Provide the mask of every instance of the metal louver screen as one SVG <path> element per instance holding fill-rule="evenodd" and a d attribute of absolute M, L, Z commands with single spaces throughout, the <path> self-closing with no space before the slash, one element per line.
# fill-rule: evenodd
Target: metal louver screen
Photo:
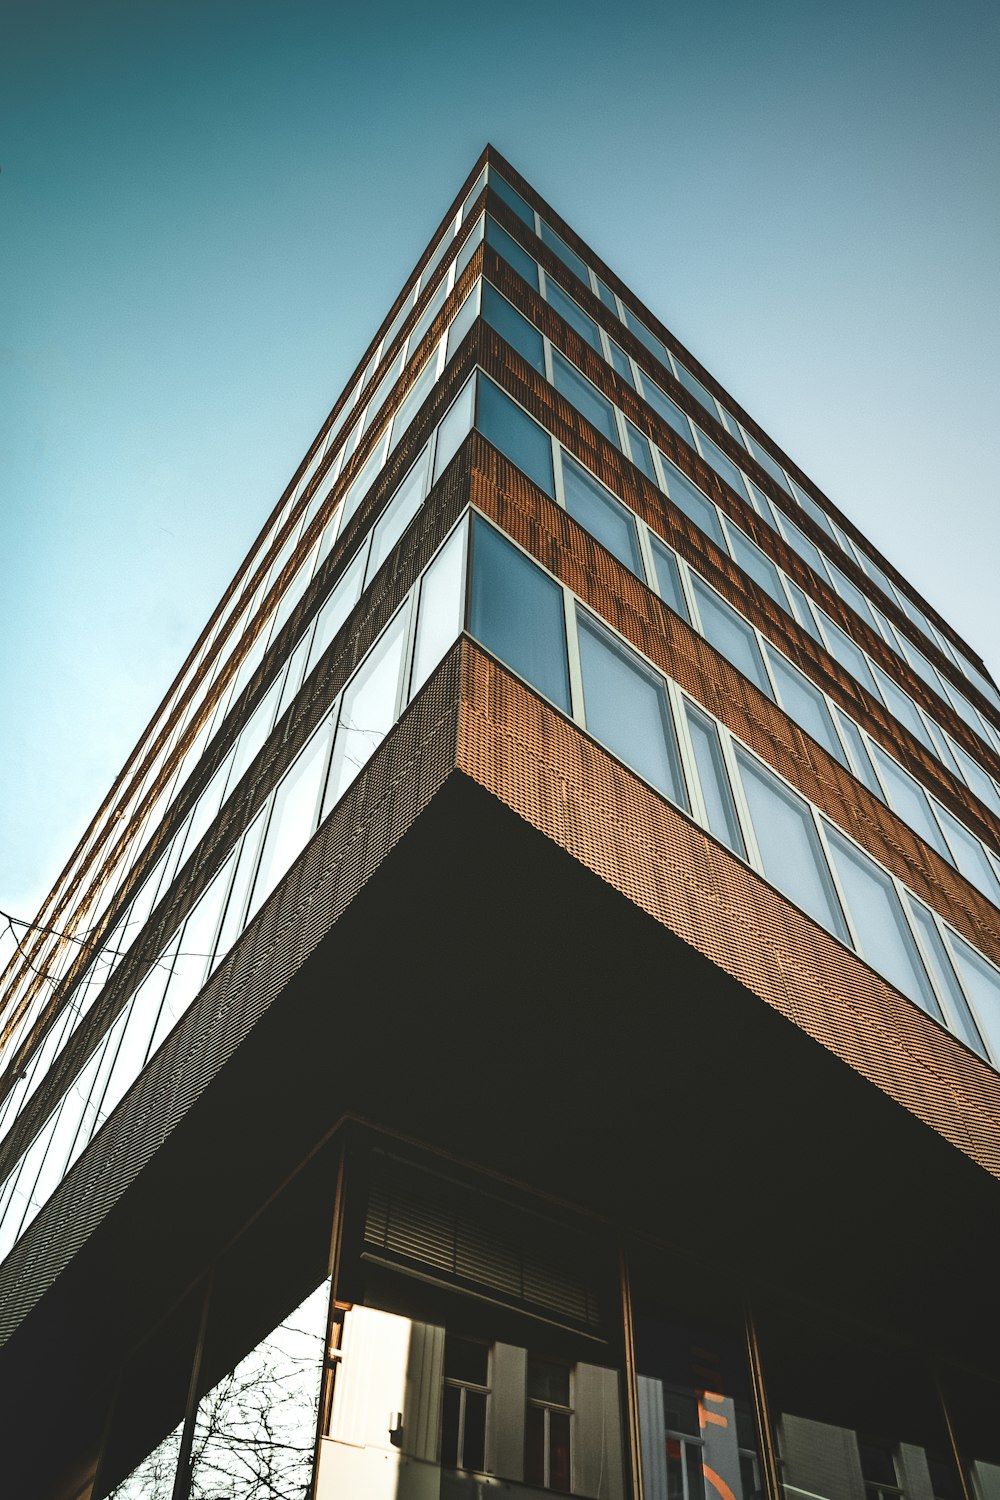
<path fill-rule="evenodd" d="M 388 1159 L 376 1162 L 365 1215 L 364 1246 L 366 1256 L 404 1268 L 422 1269 L 462 1289 L 487 1293 L 521 1309 L 532 1310 L 582 1328 L 597 1330 L 602 1322 L 595 1257 L 582 1236 L 572 1230 L 432 1174 Z"/>

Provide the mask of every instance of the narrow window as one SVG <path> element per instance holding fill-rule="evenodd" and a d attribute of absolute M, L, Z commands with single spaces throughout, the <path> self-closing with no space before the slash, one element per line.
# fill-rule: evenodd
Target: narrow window
<path fill-rule="evenodd" d="M 631 513 L 585 469 L 567 454 L 562 454 L 562 478 L 567 512 L 628 568 L 641 578 L 643 574 L 634 518 Z"/>
<path fill-rule="evenodd" d="M 587 731 L 672 800 L 687 808 L 687 803 L 665 683 L 634 654 L 582 611 L 578 611 L 579 642 Z"/>
<path fill-rule="evenodd" d="M 810 810 L 804 800 L 783 784 L 755 759 L 737 746 L 736 755 L 766 880 L 847 945 L 850 941 Z"/>
<path fill-rule="evenodd" d="M 485 437 L 503 453 L 550 497 L 554 497 L 552 448 L 548 433 L 531 418 L 504 392 L 485 376 L 480 376 L 477 425 Z"/>
<path fill-rule="evenodd" d="M 470 631 L 480 643 L 566 713 L 570 711 L 569 682 L 562 591 L 556 583 L 490 525 L 477 518 L 474 525 Z"/>

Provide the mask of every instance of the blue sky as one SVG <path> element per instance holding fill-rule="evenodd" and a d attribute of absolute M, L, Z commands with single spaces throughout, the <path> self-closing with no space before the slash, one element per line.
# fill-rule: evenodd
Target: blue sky
<path fill-rule="evenodd" d="M 467 5 L 350 7 L 309 2 L 31 3 L 8 7 L 0 69 L 0 489 L 5 545 L 0 762 L 0 909 L 33 913 L 123 762 L 481 148 L 489 138 L 998 671 L 996 574 L 1000 546 L 997 293 L 1000 12 L 994 4 L 852 3 L 662 4 L 510 3 L 484 14 Z"/>

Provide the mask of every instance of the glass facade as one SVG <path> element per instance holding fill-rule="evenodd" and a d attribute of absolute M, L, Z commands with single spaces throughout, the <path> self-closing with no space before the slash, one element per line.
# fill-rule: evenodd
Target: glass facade
<path fill-rule="evenodd" d="M 458 679 L 466 764 L 512 766 L 536 833 L 554 818 L 576 863 L 654 889 L 657 932 L 700 899 L 698 967 L 680 938 L 641 971 L 611 952 L 612 900 L 579 931 L 554 934 L 516 1029 L 482 999 L 541 911 L 520 912 L 516 871 L 497 953 L 466 953 L 460 981 L 450 969 L 450 912 L 426 935 L 409 929 L 413 993 L 381 985 L 377 952 L 343 1019 L 379 1015 L 385 1061 L 430 1042 L 442 1069 L 431 1084 L 403 1068 L 367 1112 L 337 1117 L 339 1082 L 364 1060 L 345 1047 L 330 1063 L 330 1111 L 317 1110 L 300 1162 L 214 1224 L 207 1173 L 179 1214 L 187 1234 L 202 1213 L 214 1236 L 182 1297 L 135 1319 L 93 1448 L 93 1499 L 298 1496 L 481 1500 L 485 1494 L 572 1494 L 600 1500 L 988 1500 L 1000 1483 L 991 1387 L 937 1335 L 941 1368 L 930 1373 L 918 1320 L 878 1333 L 843 1316 L 851 1294 L 833 1275 L 807 1308 L 774 1286 L 799 1234 L 792 1187 L 763 1254 L 735 1184 L 780 1176 L 778 1129 L 794 1106 L 754 1076 L 764 1053 L 792 1045 L 760 1011 L 743 941 L 769 911 L 777 917 L 772 962 L 788 990 L 877 993 L 883 1030 L 849 1043 L 920 1099 L 966 1101 L 1000 1066 L 1000 696 L 971 657 L 693 359 L 492 152 L 454 203 L 6 974 L 0 1070 L 0 1273 L 39 1274 L 41 1236 L 60 1236 L 60 1196 L 112 1120 L 157 1115 L 150 1091 L 169 1042 L 210 1017 L 224 985 L 259 983 L 239 965 L 281 910 L 315 934 L 334 921 L 296 881 L 330 828 L 342 839 L 323 873 L 368 862 L 374 892 L 406 819 L 369 847 L 365 799 L 424 783 L 449 671 Z M 499 1170 L 523 1112 L 537 1123 L 538 1178 L 558 1158 L 572 1187 Z M 579 1006 L 558 980 L 563 957 L 602 975 L 607 1011 Z M 621 1188 L 608 1137 L 648 1164 L 664 1202 Z M 432 1095 L 440 1132 L 434 1149 L 406 1136 L 407 1088 Z M 700 877 L 686 884 L 651 832 L 662 814 Z M 782 934 L 795 931 L 827 955 L 828 973 L 797 971 Z M 758 1109 L 773 1131 L 773 1161 L 741 1157 Z M 529 725 L 497 723 L 500 683 L 513 679 Z M 708 1015 L 726 986 L 746 986 L 726 1037 Z M 623 1038 L 614 1017 L 640 1000 L 650 1006 L 648 1036 Z M 236 1146 L 217 1172 L 220 1200 L 252 1171 Z M 478 1047 L 507 1088 L 478 1094 L 469 1049 Z M 985 1161 L 994 1109 L 989 1082 L 971 1158 Z M 604 777 L 594 806 L 581 805 L 578 762 Z M 926 1057 L 894 1043 L 892 1016 L 926 1041 Z M 888 1215 L 856 1226 L 861 1248 L 888 1234 Z M 342 1006 L 337 944 L 321 981 Z M 699 1161 L 733 1159 L 718 1194 Z M 842 1073 L 858 1067 L 840 1033 L 828 1045 Z M 390 909 L 371 948 L 398 942 Z M 716 1041 L 743 1057 L 717 1068 Z M 444 997 L 461 990 L 463 1007 L 445 1019 Z M 671 1125 L 649 1128 L 650 1098 Z"/>

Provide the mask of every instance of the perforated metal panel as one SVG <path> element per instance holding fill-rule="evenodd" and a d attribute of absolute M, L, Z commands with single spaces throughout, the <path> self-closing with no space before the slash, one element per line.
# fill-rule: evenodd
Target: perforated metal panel
<path fill-rule="evenodd" d="M 1000 1077 L 772 888 L 473 644 L 464 644 L 458 763 L 462 770 L 614 888 L 996 1176 L 1000 1176 Z"/>

